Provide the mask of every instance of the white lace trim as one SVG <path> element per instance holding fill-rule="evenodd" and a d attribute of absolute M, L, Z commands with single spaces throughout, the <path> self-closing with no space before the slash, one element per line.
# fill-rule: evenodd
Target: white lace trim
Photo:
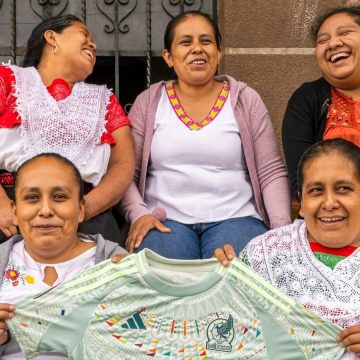
<path fill-rule="evenodd" d="M 251 267 L 288 295 L 318 314 L 323 316 L 343 328 L 360 324 L 360 249 L 356 250 L 353 254 L 338 263 L 333 270 L 317 260 L 310 248 L 307 238 L 307 231 L 304 221 L 298 220 L 293 224 L 273 230 L 251 241 L 240 256 L 243 260 L 248 261 Z"/>
<path fill-rule="evenodd" d="M 75 84 L 70 95 L 63 100 L 57 101 L 51 96 L 44 85 L 38 72 L 34 67 L 23 68 L 16 66 L 10 66 L 16 78 L 15 88 L 16 110 L 22 119 L 21 130 L 21 135 L 25 139 L 24 144 L 26 156 L 26 160 L 40 153 L 49 152 L 58 153 L 72 161 L 78 167 L 85 165 L 96 147 L 100 142 L 102 134 L 106 131 L 105 124 L 105 118 L 111 92 L 104 86 L 92 85 L 81 82 Z"/>

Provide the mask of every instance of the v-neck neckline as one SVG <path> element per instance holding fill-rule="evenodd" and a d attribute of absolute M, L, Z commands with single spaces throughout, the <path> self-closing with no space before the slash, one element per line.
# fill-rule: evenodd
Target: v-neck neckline
<path fill-rule="evenodd" d="M 213 121 L 217 116 L 219 114 L 227 99 L 230 91 L 230 85 L 228 81 L 223 81 L 223 83 L 219 95 L 218 95 L 214 104 L 210 110 L 207 116 L 199 123 L 198 123 L 191 119 L 189 115 L 185 111 L 180 102 L 177 96 L 175 89 L 174 81 L 169 81 L 165 83 L 165 89 L 170 102 L 173 109 L 179 119 L 187 126 L 189 130 L 200 130 Z"/>

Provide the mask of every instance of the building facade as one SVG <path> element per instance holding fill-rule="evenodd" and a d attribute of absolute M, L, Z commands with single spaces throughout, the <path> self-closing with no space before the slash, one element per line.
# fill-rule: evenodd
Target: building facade
<path fill-rule="evenodd" d="M 288 98 L 291 94 L 302 82 L 315 79 L 320 76 L 314 54 L 314 45 L 309 35 L 309 28 L 316 15 L 325 8 L 354 3 L 360 4 L 360 1 L 336 0 L 151 0 L 0 0 L 0 60 L 21 64 L 27 39 L 35 25 L 45 18 L 64 13 L 72 13 L 85 21 L 92 31 L 98 47 L 97 54 L 97 65 L 89 81 L 96 83 L 106 83 L 115 90 L 122 104 L 128 111 L 136 95 L 150 84 L 164 78 L 170 78 L 174 75 L 167 69 L 161 57 L 164 30 L 168 21 L 174 16 L 186 10 L 200 10 L 209 14 L 219 22 L 223 38 L 223 56 L 219 72 L 228 74 L 247 83 L 260 93 L 269 109 L 280 142 L 281 122 Z"/>

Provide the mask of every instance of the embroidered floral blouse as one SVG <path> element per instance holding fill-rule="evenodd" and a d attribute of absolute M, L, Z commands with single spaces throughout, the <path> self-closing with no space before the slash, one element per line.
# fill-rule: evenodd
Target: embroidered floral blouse
<path fill-rule="evenodd" d="M 14 93 L 15 78 L 11 69 L 7 66 L 0 66 L 0 128 L 11 128 L 15 126 L 21 125 L 21 119 L 15 108 L 16 99 Z M 112 94 L 109 99 L 109 103 L 107 107 L 106 122 L 106 132 L 103 133 L 101 139 L 101 143 L 115 144 L 115 140 L 111 134 L 114 131 L 123 126 L 130 125 L 129 121 L 125 113 L 114 94 Z M 55 79 L 51 85 L 47 88 L 51 96 L 57 101 L 63 100 L 71 94 L 71 89 L 68 83 L 62 79 Z"/>
<path fill-rule="evenodd" d="M 342 138 L 352 142 L 360 147 L 360 101 L 354 101 L 352 98 L 348 97 L 333 88 L 331 90 L 331 98 L 332 102 L 328 109 L 327 119 L 324 133 L 322 139 Z"/>
<path fill-rule="evenodd" d="M 13 303 L 28 296 L 48 290 L 53 286 L 57 285 L 81 272 L 84 269 L 95 264 L 96 245 L 76 257 L 70 260 L 61 263 L 53 264 L 43 264 L 37 262 L 25 251 L 24 240 L 15 244 L 11 251 L 8 264 L 5 271 L 4 276 L 0 285 L 1 290 L 0 295 L 0 301 L 4 302 Z M 43 281 L 46 267 L 51 267 L 55 268 L 58 278 L 51 287 Z M 85 242 L 92 242 L 86 239 L 81 239 Z"/>
<path fill-rule="evenodd" d="M 75 258 L 61 263 L 53 264 L 45 264 L 37 263 L 26 251 L 24 245 L 24 240 L 14 244 L 9 259 L 0 287 L 0 302 L 9 303 L 13 304 L 20 300 L 38 293 L 43 293 L 78 274 L 86 268 L 95 264 L 96 245 Z M 10 342 L 6 347 L 5 353 L 0 354 L 0 359 L 11 359 L 24 360 L 25 358 L 19 346 L 14 337 L 12 337 Z M 52 287 L 44 282 L 43 283 L 44 273 L 46 266 L 54 267 L 58 275 L 58 277 Z M 59 360 L 68 359 L 66 355 L 56 352 L 46 353 L 35 358 L 45 360 Z M 90 241 L 86 239 L 82 240 L 86 242 Z"/>

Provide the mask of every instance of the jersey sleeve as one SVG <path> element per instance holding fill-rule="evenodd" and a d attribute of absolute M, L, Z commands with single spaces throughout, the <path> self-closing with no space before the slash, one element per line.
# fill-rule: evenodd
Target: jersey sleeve
<path fill-rule="evenodd" d="M 137 271 L 135 264 L 130 255 L 127 258 L 116 264 L 108 260 L 101 262 L 94 266 L 87 268 L 81 273 L 73 278 L 40 294 L 21 300 L 16 305 L 16 312 L 14 317 L 7 321 L 8 327 L 18 343 L 27 360 L 49 351 L 57 351 L 70 356 L 76 347 L 81 342 L 88 327 L 90 319 L 105 297 L 114 290 L 126 285 L 129 280 L 125 275 L 133 273 Z"/>

